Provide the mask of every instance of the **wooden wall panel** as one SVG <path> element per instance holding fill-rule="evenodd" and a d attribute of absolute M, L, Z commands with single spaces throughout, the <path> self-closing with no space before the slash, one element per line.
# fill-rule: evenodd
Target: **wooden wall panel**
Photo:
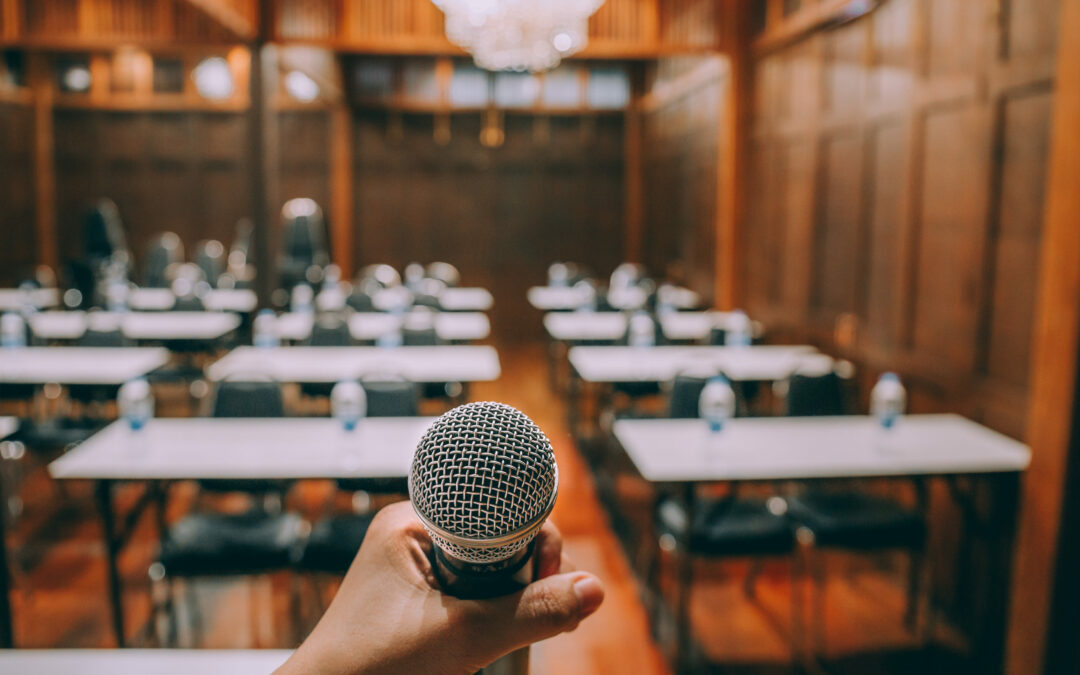
<path fill-rule="evenodd" d="M 140 262 L 150 239 L 164 231 L 174 231 L 182 238 L 189 256 L 199 240 L 216 237 L 228 245 L 234 236 L 236 220 L 250 215 L 244 148 L 245 130 L 243 116 L 233 113 L 195 112 L 126 112 L 59 109 L 54 112 L 59 237 L 61 260 L 71 260 L 80 254 L 84 213 L 98 198 L 109 197 L 117 203 L 136 262 Z"/>
<path fill-rule="evenodd" d="M 545 142 L 534 134 L 535 116 L 518 114 L 505 116 L 505 144 L 489 149 L 479 143 L 480 117 L 474 113 L 452 115 L 450 143 L 442 147 L 433 140 L 433 116 L 358 109 L 354 114 L 355 172 L 354 261 L 357 267 L 382 261 L 400 267 L 411 261 L 447 260 L 460 268 L 465 284 L 488 286 L 496 294 L 492 319 L 502 339 L 532 339 L 538 326 L 521 318 L 533 315 L 525 302 L 526 289 L 544 278 L 547 264 L 558 259 L 579 261 L 606 275 L 622 258 L 623 116 L 548 117 L 550 135 Z"/>
<path fill-rule="evenodd" d="M 820 193 L 822 205 L 818 221 L 815 226 L 814 269 L 815 308 L 829 316 L 856 311 L 861 236 L 860 205 L 861 138 L 849 132 L 827 137 L 823 143 Z"/>
<path fill-rule="evenodd" d="M 894 349 L 899 338 L 900 324 L 897 306 L 901 298 L 901 266 L 896 253 L 902 246 L 903 184 L 897 177 L 906 175 L 906 133 L 904 127 L 895 122 L 880 125 L 868 135 L 871 150 L 868 171 L 872 178 L 867 195 L 868 202 L 868 255 L 863 313 L 866 323 L 869 342 L 887 350 Z"/>
<path fill-rule="evenodd" d="M 0 165 L 0 247 L 0 286 L 11 286 L 22 280 L 33 271 L 32 263 L 39 258 L 36 246 L 33 173 L 34 112 L 32 106 L 15 103 L 0 102 Z"/>

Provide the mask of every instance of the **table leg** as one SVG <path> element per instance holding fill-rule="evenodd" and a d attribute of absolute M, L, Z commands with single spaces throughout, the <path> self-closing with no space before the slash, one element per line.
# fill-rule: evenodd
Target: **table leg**
<path fill-rule="evenodd" d="M 14 639 L 13 626 L 10 603 L 10 571 L 8 565 L 8 553 L 6 545 L 6 533 L 5 529 L 6 513 L 0 511 L 0 648 L 9 649 L 14 647 Z M 0 479 L 0 509 L 7 510 L 7 498 L 3 488 L 3 481 Z"/>
<path fill-rule="evenodd" d="M 676 672 L 687 672 L 691 663 L 690 654 L 693 642 L 690 615 L 690 592 L 692 587 L 693 561 L 688 545 L 695 516 L 695 485 L 686 484 L 683 491 L 683 502 L 687 525 L 684 541 L 678 543 L 676 549 L 678 558 L 676 576 L 677 601 L 676 620 Z"/>
<path fill-rule="evenodd" d="M 994 504 L 989 522 L 992 526 L 987 528 L 989 554 L 989 567 L 986 609 L 976 627 L 974 643 L 979 673 L 1003 673 L 1010 596 L 1012 567 L 1019 504 L 1020 474 L 1004 474 L 991 478 L 993 485 Z"/>
<path fill-rule="evenodd" d="M 114 636 L 118 647 L 125 647 L 124 630 L 124 622 L 121 586 L 118 567 L 119 542 L 116 537 L 113 505 L 112 482 L 108 480 L 100 480 L 96 486 L 96 494 L 103 527 L 103 535 L 106 554 L 106 560 L 110 605 Z"/>

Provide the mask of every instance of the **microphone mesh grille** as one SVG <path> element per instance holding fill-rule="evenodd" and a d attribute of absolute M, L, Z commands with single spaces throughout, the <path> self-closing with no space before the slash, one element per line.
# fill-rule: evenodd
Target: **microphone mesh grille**
<path fill-rule="evenodd" d="M 466 562 L 485 563 L 506 559 L 527 546 L 541 526 L 556 489 L 557 469 L 550 441 L 535 423 L 514 407 L 494 402 L 479 402 L 462 405 L 446 413 L 433 423 L 420 442 L 413 460 L 409 484 L 412 505 L 427 522 L 451 536 L 477 540 L 494 539 L 515 533 L 535 521 L 535 526 L 504 545 L 485 547 L 460 545 L 429 529 L 434 542 L 444 551 Z"/>

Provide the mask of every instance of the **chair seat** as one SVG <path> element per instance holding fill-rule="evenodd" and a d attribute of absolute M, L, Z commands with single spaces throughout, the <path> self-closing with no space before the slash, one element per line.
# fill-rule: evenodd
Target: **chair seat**
<path fill-rule="evenodd" d="M 617 382 L 612 384 L 612 387 L 615 392 L 624 394 L 632 398 L 658 395 L 661 391 L 659 382 Z"/>
<path fill-rule="evenodd" d="M 788 499 L 789 516 L 813 533 L 815 545 L 855 549 L 904 548 L 919 548 L 923 544 L 926 528 L 923 518 L 916 512 L 892 500 L 861 492 L 816 492 Z"/>
<path fill-rule="evenodd" d="M 791 552 L 796 545 L 793 530 L 785 515 L 777 515 L 770 511 L 763 499 L 737 499 L 734 503 L 724 500 L 703 500 L 696 506 L 694 519 L 689 530 L 688 549 L 691 554 L 719 557 L 733 556 L 783 555 Z M 684 508 L 672 499 L 662 503 L 658 510 L 658 526 L 661 534 L 668 533 L 687 541 L 686 534 L 687 517 Z"/>
<path fill-rule="evenodd" d="M 302 570 L 343 574 L 348 570 L 364 538 L 373 518 L 374 514 L 348 514 L 329 517 L 315 524 L 305 546 L 298 565 Z"/>
<path fill-rule="evenodd" d="M 161 546 L 160 560 L 169 575 L 176 577 L 193 576 L 222 576 L 236 574 L 256 574 L 290 567 L 298 557 L 303 543 L 303 520 L 296 514 L 269 514 L 259 511 L 241 514 L 201 513 L 188 515 L 168 529 Z"/>
<path fill-rule="evenodd" d="M 75 420 L 63 418 L 54 421 L 41 423 L 25 418 L 20 421 L 19 429 L 7 439 L 21 442 L 32 450 L 62 448 L 82 442 L 106 426 L 107 421 L 99 420 Z"/>

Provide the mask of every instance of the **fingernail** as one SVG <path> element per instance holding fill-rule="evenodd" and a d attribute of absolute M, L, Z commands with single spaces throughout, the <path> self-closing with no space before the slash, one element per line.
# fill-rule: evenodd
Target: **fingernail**
<path fill-rule="evenodd" d="M 579 613 L 581 618 L 585 618 L 595 612 L 602 602 L 604 597 L 604 590 L 602 585 L 596 577 L 589 575 L 582 577 L 573 584 L 573 588 L 579 602 Z"/>

